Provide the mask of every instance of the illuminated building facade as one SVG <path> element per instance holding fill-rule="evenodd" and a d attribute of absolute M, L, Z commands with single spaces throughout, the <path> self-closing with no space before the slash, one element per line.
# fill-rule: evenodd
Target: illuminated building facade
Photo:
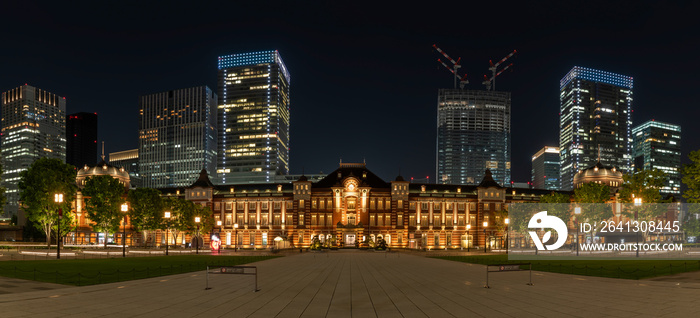
<path fill-rule="evenodd" d="M 628 76 L 576 66 L 569 71 L 560 81 L 560 138 L 561 186 L 562 190 L 572 190 L 574 177 L 578 171 L 596 165 L 599 155 L 601 163 L 605 166 L 615 167 L 624 173 L 631 172 L 632 145 L 631 114 L 632 110 L 633 78 Z"/>
<path fill-rule="evenodd" d="M 633 128 L 632 133 L 634 137 L 634 162 L 635 170 L 643 170 L 658 169 L 664 172 L 668 178 L 665 185 L 660 192 L 664 194 L 673 194 L 677 197 L 680 193 L 681 179 L 681 126 L 652 120 Z"/>
<path fill-rule="evenodd" d="M 420 249 L 501 248 L 505 246 L 505 216 L 502 212 L 508 203 L 538 202 L 541 196 L 552 192 L 548 190 L 505 188 L 497 184 L 488 170 L 478 185 L 455 185 L 411 183 L 400 176 L 387 183 L 369 170 L 364 163 L 341 163 L 337 169 L 318 181 L 312 181 L 303 175 L 291 183 L 248 183 L 233 185 L 214 184 L 210 181 L 207 171 L 203 169 L 189 186 L 160 189 L 163 198 L 181 198 L 212 209 L 214 224 L 221 220 L 221 226 L 216 226 L 209 235 L 204 235 L 204 245 L 208 245 L 212 233 L 220 235 L 222 245 L 227 248 L 258 249 L 272 248 L 309 247 L 315 236 L 324 244 L 351 247 L 361 246 L 367 241 L 385 240 L 388 247 Z M 78 223 L 75 233 L 69 233 L 65 241 L 79 244 L 113 242 L 115 236 L 121 242 L 122 229 L 106 238 L 89 227 L 90 221 L 83 213 L 83 198 L 79 191 L 73 207 Z M 80 187 L 87 177 L 95 175 L 112 175 L 128 188 L 129 176 L 123 169 L 101 163 L 94 167 L 85 167 L 78 172 L 77 183 Z M 126 226 L 127 245 L 137 245 L 146 242 L 141 232 L 132 228 L 129 219 Z M 177 237 L 168 237 L 171 244 L 184 244 L 191 241 L 191 232 L 180 231 Z M 164 231 L 153 231 L 156 244 L 164 244 Z M 521 244 L 510 238 L 511 247 Z"/>
<path fill-rule="evenodd" d="M 559 184 L 560 178 L 559 179 L 560 169 L 559 148 L 555 147 L 545 146 L 532 156 L 532 160 L 531 181 L 534 189 L 559 190 L 560 186 Z"/>
<path fill-rule="evenodd" d="M 109 164 L 117 167 L 124 168 L 129 175 L 131 187 L 141 187 L 140 180 L 141 180 L 139 172 L 139 160 L 138 149 L 132 149 L 130 150 L 121 151 L 117 152 L 109 153 Z"/>
<path fill-rule="evenodd" d="M 218 128 L 219 132 L 217 173 L 219 181 L 223 184 L 229 184 L 259 182 L 274 182 L 275 175 L 286 175 L 289 171 L 289 140 L 290 106 L 289 89 L 290 75 L 278 51 L 264 51 L 260 52 L 235 54 L 219 57 L 218 64 L 219 101 L 218 106 Z"/>
<path fill-rule="evenodd" d="M 86 165 L 93 165 L 97 160 L 97 136 L 98 132 L 97 128 L 98 122 L 96 113 L 81 112 L 79 113 L 71 114 L 67 116 L 66 127 L 67 144 L 66 159 L 66 163 L 70 164 L 79 169 Z"/>
<path fill-rule="evenodd" d="M 28 169 L 31 164 L 36 160 L 43 157 L 59 159 L 65 163 L 66 157 L 66 98 L 26 84 L 2 93 L 1 101 L 2 111 L 2 132 L 1 136 L 3 168 L 2 182 L 6 190 L 7 203 L 5 207 L 5 214 L 10 215 L 17 214 L 18 210 L 19 191 L 18 186 L 20 172 Z"/>
<path fill-rule="evenodd" d="M 163 190 L 165 196 L 179 196 L 212 209 L 215 220 L 222 221 L 221 236 L 222 244 L 227 247 L 254 248 L 281 247 L 273 242 L 278 236 L 285 241 L 283 247 L 308 247 L 315 235 L 324 243 L 333 241 L 344 246 L 356 246 L 367 240 L 384 239 L 389 247 L 434 249 L 480 247 L 498 248 L 504 246 L 503 225 L 505 204 L 519 202 L 538 202 L 540 197 L 551 192 L 547 190 L 504 188 L 494 181 L 489 171 L 478 185 L 456 185 L 411 183 L 398 176 L 393 181 L 387 182 L 375 175 L 362 163 L 341 163 L 339 168 L 314 183 L 304 176 L 291 183 L 267 183 L 228 185 L 214 185 L 201 179 L 188 188 Z M 486 229 L 483 222 L 488 222 Z"/>
<path fill-rule="evenodd" d="M 205 86 L 199 86 L 190 88 L 174 90 L 148 95 L 140 96 L 139 147 L 138 156 L 142 187 L 159 188 L 165 188 L 189 185 L 192 179 L 196 179 L 201 169 L 205 168 L 211 171 L 215 170 L 217 136 L 216 119 L 217 114 L 216 107 L 217 96 L 211 89 Z"/>
<path fill-rule="evenodd" d="M 439 183 L 448 184 L 477 185 L 483 178 L 485 169 L 490 169 L 496 182 L 502 185 L 510 183 L 511 175 L 511 97 L 510 92 L 475 90 L 440 89 L 438 98 L 436 172 Z"/>

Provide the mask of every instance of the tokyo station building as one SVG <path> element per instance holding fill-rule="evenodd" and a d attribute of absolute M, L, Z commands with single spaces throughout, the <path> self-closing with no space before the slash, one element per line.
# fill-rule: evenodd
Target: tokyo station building
<path fill-rule="evenodd" d="M 350 248 L 366 240 L 384 239 L 389 248 L 429 249 L 487 248 L 492 249 L 504 248 L 505 230 L 504 222 L 506 205 L 510 203 L 537 202 L 552 190 L 504 187 L 495 182 L 488 169 L 480 185 L 461 185 L 412 183 L 399 176 L 388 183 L 370 171 L 364 163 L 341 163 L 337 169 L 315 183 L 303 176 L 291 183 L 270 183 L 227 185 L 213 185 L 206 170 L 202 170 L 198 179 L 189 187 L 161 189 L 162 196 L 183 198 L 210 208 L 214 217 L 214 224 L 221 220 L 221 226 L 215 226 L 211 233 L 219 234 L 223 247 L 251 249 L 309 247 L 314 236 L 324 243 L 331 242 Z M 78 219 L 78 228 L 65 238 L 68 244 L 102 243 L 103 238 L 89 227 L 90 222 L 82 212 L 83 198 L 79 192 L 73 207 Z M 604 183 L 617 190 L 622 181 L 619 171 L 594 166 L 579 173 L 578 183 L 593 182 Z M 85 167 L 78 172 L 77 182 L 80 187 L 86 178 L 95 175 L 110 175 L 129 188 L 129 174 L 123 170 L 101 162 L 95 167 Z M 126 223 L 127 245 L 142 244 L 141 234 Z M 191 242 L 191 233 L 180 232 L 177 238 L 167 237 L 172 244 Z M 165 242 L 165 230 L 157 230 L 155 239 L 160 245 Z M 677 214 L 672 211 L 662 218 L 675 221 Z M 123 225 L 115 235 L 116 242 L 121 242 Z M 520 245 L 515 238 L 509 238 L 510 246 Z M 209 235 L 203 233 L 205 247 L 209 244 Z M 616 194 L 611 192 L 611 202 L 616 202 Z M 557 191 L 572 197 L 574 192 Z"/>
<path fill-rule="evenodd" d="M 291 183 L 277 184 L 272 183 L 229 185 L 213 185 L 204 169 L 197 181 L 189 187 L 181 189 L 163 189 L 164 196 L 179 196 L 212 209 L 215 221 L 221 221 L 221 228 L 215 227 L 214 232 L 219 231 L 223 247 L 260 248 L 308 247 L 316 235 L 322 242 L 333 241 L 344 246 L 352 246 L 367 239 L 384 239 L 390 248 L 418 248 L 435 249 L 477 247 L 502 248 L 504 240 L 503 223 L 505 204 L 519 202 L 537 202 L 541 196 L 552 192 L 547 190 L 500 187 L 493 179 L 489 170 L 479 185 L 452 185 L 411 183 L 398 176 L 394 181 L 386 182 L 373 173 L 362 163 L 340 163 L 340 167 L 316 183 L 303 176 Z"/>

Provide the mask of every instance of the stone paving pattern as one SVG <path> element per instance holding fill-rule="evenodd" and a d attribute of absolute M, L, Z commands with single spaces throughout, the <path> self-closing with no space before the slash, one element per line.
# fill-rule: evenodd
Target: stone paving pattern
<path fill-rule="evenodd" d="M 533 272 L 534 287 L 527 285 L 529 271 L 493 273 L 489 278 L 491 289 L 485 289 L 485 266 L 427 258 L 409 253 L 382 253 L 362 251 L 333 251 L 325 253 L 304 253 L 258 262 L 258 292 L 253 292 L 254 277 L 245 275 L 210 275 L 210 290 L 205 290 L 205 271 L 133 281 L 82 287 L 63 287 L 54 284 L 30 283 L 56 289 L 38 291 L 26 286 L 20 292 L 0 294 L 0 317 L 288 317 L 566 317 L 697 316 L 700 311 L 700 284 L 695 280 L 679 283 L 671 277 L 661 281 L 650 280 L 638 281 Z M 2 278 L 0 284 L 24 285 L 17 280 Z"/>

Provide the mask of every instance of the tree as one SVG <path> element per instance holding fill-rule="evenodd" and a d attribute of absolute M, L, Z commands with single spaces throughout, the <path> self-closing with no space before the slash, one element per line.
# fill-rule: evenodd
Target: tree
<path fill-rule="evenodd" d="M 129 216 L 133 227 L 142 232 L 145 246 L 147 245 L 149 236 L 151 232 L 161 228 L 163 223 L 163 213 L 165 209 L 163 201 L 158 190 L 150 188 L 138 188 L 129 191 L 128 196 L 129 208 Z"/>
<path fill-rule="evenodd" d="M 686 191 L 684 191 L 683 196 L 687 201 L 689 203 L 700 203 L 700 150 L 689 152 L 688 156 L 692 163 L 683 165 L 682 170 L 682 181 L 687 187 Z M 696 204 L 688 204 L 688 213 L 692 214 L 696 214 L 700 213 L 700 205 Z"/>
<path fill-rule="evenodd" d="M 47 246 L 50 246 L 51 232 L 58 230 L 59 220 L 58 208 L 64 211 L 60 226 L 62 234 L 68 233 L 73 222 L 73 216 L 70 212 L 71 204 L 75 197 L 77 189 L 75 183 L 76 173 L 74 167 L 58 159 L 40 158 L 33 163 L 27 170 L 20 172 L 20 181 L 18 185 L 20 192 L 20 199 L 28 220 L 46 235 Z M 63 204 L 57 204 L 53 196 L 58 193 L 63 194 Z"/>
<path fill-rule="evenodd" d="M 627 175 L 623 176 L 624 182 L 620 190 L 620 200 L 625 203 L 622 207 L 622 212 L 625 216 L 641 221 L 647 221 L 654 220 L 667 212 L 666 207 L 662 204 L 656 204 L 664 201 L 659 191 L 664 185 L 667 178 L 666 174 L 656 168 L 652 170 L 643 170 Z M 641 199 L 643 204 L 639 205 L 634 203 L 634 199 Z M 648 233 L 644 232 L 645 239 Z"/>
<path fill-rule="evenodd" d="M 687 237 L 696 237 L 700 236 L 700 220 L 693 215 L 688 215 L 682 227 Z M 696 238 L 696 242 L 697 244 L 697 240 Z"/>
<path fill-rule="evenodd" d="M 120 223 L 124 216 L 120 211 L 120 207 L 124 200 L 123 196 L 125 191 L 124 186 L 116 179 L 108 175 L 101 175 L 87 178 L 83 191 L 86 213 L 89 219 L 93 222 L 92 229 L 98 232 L 103 232 L 105 236 L 104 247 L 106 248 L 108 234 L 118 231 Z"/>
<path fill-rule="evenodd" d="M 387 248 L 386 242 L 383 238 L 379 238 L 376 245 L 376 250 L 386 250 Z"/>
<path fill-rule="evenodd" d="M 193 213 L 188 221 L 188 219 L 183 220 L 185 224 L 187 233 L 198 235 L 201 235 L 201 233 L 210 233 L 214 226 L 214 220 L 211 209 L 209 207 L 194 203 L 193 204 Z M 195 221 L 196 216 L 200 218 L 199 225 Z M 197 232 L 197 226 L 199 230 L 197 234 Z"/>
<path fill-rule="evenodd" d="M 687 190 L 683 193 L 683 197 L 687 200 L 688 203 L 700 203 L 700 150 L 690 152 L 688 156 L 692 163 L 683 165 L 682 170 L 682 182 L 687 186 Z"/>
<path fill-rule="evenodd" d="M 605 203 L 610 199 L 610 189 L 607 185 L 591 182 L 589 182 L 574 190 L 575 203 L 576 202 L 581 204 L 581 211 L 580 220 L 586 221 L 592 225 L 593 229 L 593 233 L 597 233 L 599 225 L 601 226 L 600 221 L 607 220 L 614 216 L 611 206 Z"/>
<path fill-rule="evenodd" d="M 624 181 L 620 190 L 620 198 L 623 203 L 633 203 L 634 198 L 642 198 L 644 203 L 659 203 L 663 201 L 659 190 L 664 186 L 667 177 L 665 173 L 657 169 L 651 170 L 643 170 L 635 172 L 632 174 L 627 174 L 622 177 Z"/>
<path fill-rule="evenodd" d="M 203 223 L 207 226 L 206 231 L 210 231 L 212 224 L 211 212 L 207 212 L 209 209 L 204 210 L 202 206 L 197 205 L 190 201 L 180 198 L 171 198 L 163 200 L 167 211 L 171 211 L 171 216 L 169 220 L 164 220 L 166 221 L 173 238 L 177 238 L 180 232 L 192 233 L 196 226 L 194 222 L 195 217 L 199 216 L 203 218 Z M 202 230 L 200 226 L 200 231 Z"/>
<path fill-rule="evenodd" d="M 322 245 L 318 236 L 316 235 L 315 234 L 312 238 L 310 246 L 311 251 L 312 250 L 320 250 L 322 247 Z"/>
<path fill-rule="evenodd" d="M 571 214 L 570 206 L 571 200 L 570 196 L 565 194 L 555 192 L 551 192 L 550 194 L 545 195 L 540 198 L 540 210 L 548 211 L 548 215 L 552 215 L 558 217 L 567 224 L 569 224 L 572 215 Z"/>

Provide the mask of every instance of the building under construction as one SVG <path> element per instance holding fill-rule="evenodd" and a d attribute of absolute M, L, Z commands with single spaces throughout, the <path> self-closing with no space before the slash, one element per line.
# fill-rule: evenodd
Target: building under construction
<path fill-rule="evenodd" d="M 511 179 L 511 92 L 495 91 L 495 78 L 513 65 L 508 65 L 499 70 L 500 66 L 517 52 L 514 51 L 497 63 L 490 63 L 491 77 L 484 76 L 485 90 L 463 89 L 467 83 L 466 76 L 459 77 L 460 59 L 454 60 L 435 45 L 436 50 L 446 57 L 454 65 L 450 67 L 441 60 L 437 60 L 455 75 L 455 85 L 454 89 L 440 89 L 438 93 L 436 172 L 439 183 L 473 185 L 478 184 L 484 177 L 486 168 L 490 170 L 495 181 L 502 185 L 510 184 Z M 460 88 L 456 88 L 459 80 Z"/>

